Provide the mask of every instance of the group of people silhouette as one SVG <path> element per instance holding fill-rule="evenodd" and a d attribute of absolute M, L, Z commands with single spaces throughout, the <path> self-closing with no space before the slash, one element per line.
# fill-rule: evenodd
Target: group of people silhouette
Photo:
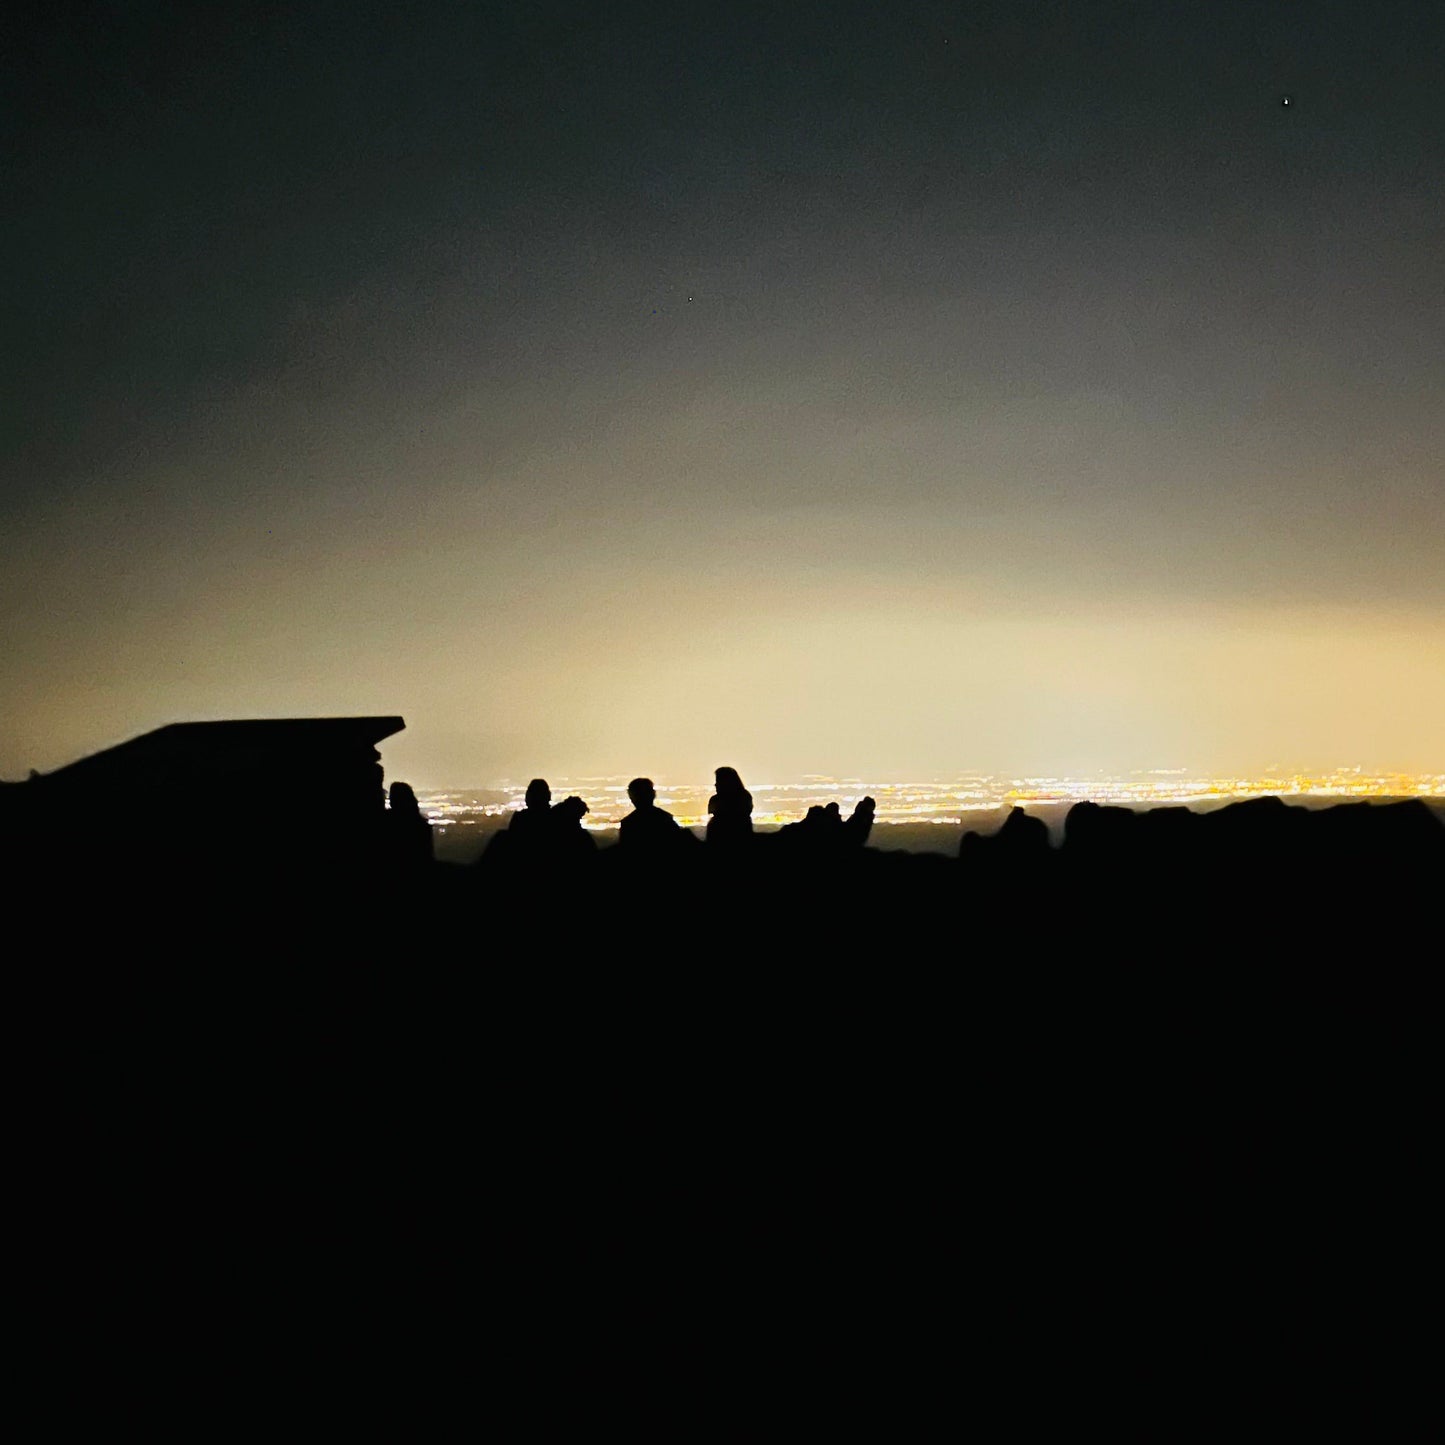
<path fill-rule="evenodd" d="M 1134 868 L 1223 866 L 1267 857 L 1304 866 L 1342 858 L 1362 867 L 1372 860 L 1400 864 L 1445 855 L 1445 829 L 1421 800 L 1408 800 L 1389 805 L 1349 804 L 1316 811 L 1286 805 L 1276 797 L 1240 802 L 1208 814 L 1177 806 L 1140 811 L 1085 801 L 1073 805 L 1064 822 L 1064 846 L 1055 849 L 1045 822 L 1015 805 L 996 832 L 965 831 L 956 856 L 970 868 L 992 877 L 1051 869 L 1062 860 L 1077 871 L 1129 861 Z M 809 807 L 805 817 L 759 836 L 754 833 L 752 796 L 733 767 L 719 767 L 707 805 L 706 854 L 716 860 L 757 856 L 804 867 L 865 849 L 877 814 L 875 799 L 863 796 L 846 819 L 837 801 Z M 549 782 L 537 777 L 526 786 L 523 805 L 491 839 L 481 861 L 549 870 L 584 862 L 598 853 L 596 841 L 582 824 L 591 809 L 575 794 L 554 803 Z M 619 821 L 617 856 L 629 862 L 666 866 L 701 848 L 697 836 L 659 805 L 653 780 L 640 775 L 627 784 L 632 810 Z M 388 868 L 405 875 L 425 871 L 436 861 L 432 828 L 407 782 L 392 783 L 384 823 L 384 854 Z"/>
<path fill-rule="evenodd" d="M 561 861 L 594 852 L 597 844 L 581 823 L 590 810 L 584 800 L 574 794 L 554 804 L 549 783 L 541 778 L 531 780 L 524 794 L 524 806 L 514 814 L 507 829 L 497 834 L 489 851 L 515 861 L 526 859 Z M 656 787 L 649 777 L 636 777 L 626 788 L 633 810 L 620 820 L 618 845 L 625 857 L 667 859 L 698 845 L 696 836 L 656 803 Z M 874 798 L 864 797 L 845 821 L 837 802 L 811 808 L 805 819 L 780 829 L 778 836 L 787 845 L 806 847 L 864 846 L 871 832 L 876 806 Z M 708 802 L 707 845 L 719 851 L 739 850 L 753 841 L 753 798 L 734 767 L 720 767 L 715 770 L 715 790 Z M 410 809 L 415 810 L 415 797 L 411 794 Z"/>

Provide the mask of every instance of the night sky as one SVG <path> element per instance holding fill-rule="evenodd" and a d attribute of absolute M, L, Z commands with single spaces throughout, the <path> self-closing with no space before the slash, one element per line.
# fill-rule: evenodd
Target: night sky
<path fill-rule="evenodd" d="M 1429 3 L 884 4 L 367 6 L 63 4 L 11 23 L 4 45 L 3 410 L 0 414 L 0 776 L 19 777 L 173 720 L 222 717 L 402 712 L 409 730 L 385 747 L 389 772 L 432 787 L 543 773 L 701 777 L 726 762 L 748 777 L 1316 766 L 1445 771 L 1445 6 Z"/>

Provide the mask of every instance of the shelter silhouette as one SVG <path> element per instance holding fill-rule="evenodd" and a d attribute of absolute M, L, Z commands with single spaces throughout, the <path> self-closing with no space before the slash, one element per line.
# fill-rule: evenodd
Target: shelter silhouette
<path fill-rule="evenodd" d="M 313 797 L 317 791 L 352 808 L 379 811 L 384 804 L 378 743 L 406 727 L 401 716 L 367 716 L 210 721 L 173 723 L 82 758 L 47 774 L 34 775 L 25 786 L 51 801 L 69 797 L 94 801 L 98 796 L 151 788 L 207 789 L 210 795 L 235 793 L 257 784 L 274 784 L 278 775 L 296 777 Z"/>
<path fill-rule="evenodd" d="M 406 727 L 400 715 L 179 722 L 169 724 L 5 789 L 6 831 L 43 844 L 69 815 L 108 818 L 123 846 L 107 856 L 107 867 L 130 872 L 163 857 L 170 868 L 201 867 L 203 858 L 183 841 L 183 832 L 197 821 L 205 829 L 204 855 L 221 866 L 297 867 L 316 851 L 315 831 L 300 827 L 299 805 L 328 832 L 327 851 L 342 868 L 375 845 L 385 820 L 384 780 L 377 744 Z"/>

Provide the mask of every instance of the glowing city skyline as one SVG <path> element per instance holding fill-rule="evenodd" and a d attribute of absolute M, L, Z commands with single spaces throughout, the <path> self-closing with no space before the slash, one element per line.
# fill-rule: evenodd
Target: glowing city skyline
<path fill-rule="evenodd" d="M 1199 808 L 1264 796 L 1278 796 L 1290 801 L 1338 802 L 1411 798 L 1445 799 L 1445 775 L 1371 774 L 1357 767 L 1302 774 L 1272 774 L 1255 777 L 1206 778 L 1182 769 L 1141 770 L 1124 777 L 1060 778 L 1005 778 L 971 772 L 949 779 L 903 782 L 815 776 L 797 781 L 748 783 L 754 798 L 754 823 L 759 826 L 778 826 L 800 819 L 810 806 L 837 801 L 846 813 L 862 796 L 872 796 L 877 804 L 876 820 L 881 825 L 934 823 L 954 827 L 979 814 L 1090 801 L 1132 807 L 1183 805 Z M 420 791 L 421 807 L 436 827 L 501 823 L 521 805 L 526 781 L 500 780 L 488 788 Z M 593 831 L 611 830 L 630 809 L 625 778 L 591 776 L 550 778 L 554 799 L 573 793 L 584 798 L 591 810 L 583 825 Z M 658 788 L 657 805 L 672 812 L 685 827 L 704 827 L 710 784 L 654 781 Z"/>

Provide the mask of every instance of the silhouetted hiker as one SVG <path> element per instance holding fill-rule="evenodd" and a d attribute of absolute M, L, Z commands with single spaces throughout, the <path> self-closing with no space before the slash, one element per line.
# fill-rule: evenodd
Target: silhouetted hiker
<path fill-rule="evenodd" d="M 691 834 L 682 829 L 672 814 L 655 806 L 656 792 L 651 779 L 638 777 L 630 782 L 627 790 L 634 810 L 621 820 L 619 832 L 619 845 L 624 847 L 628 856 L 668 856 L 694 839 Z"/>
<path fill-rule="evenodd" d="M 514 814 L 507 829 L 513 853 L 519 849 L 530 852 L 545 845 L 551 823 L 551 790 L 545 779 L 534 779 L 529 783 L 524 796 L 525 807 Z"/>
<path fill-rule="evenodd" d="M 752 796 L 744 786 L 736 770 L 730 767 L 720 767 L 715 770 L 715 793 L 708 801 L 709 820 L 706 836 L 709 844 L 734 845 L 752 838 Z"/>
<path fill-rule="evenodd" d="M 560 862 L 590 855 L 596 851 L 596 842 L 583 827 L 581 820 L 590 810 L 584 800 L 572 794 L 551 808 L 548 849 Z"/>
<path fill-rule="evenodd" d="M 408 871 L 423 869 L 434 861 L 434 841 L 430 823 L 421 812 L 415 793 L 409 784 L 399 781 L 391 784 L 389 791 L 389 809 L 385 815 L 387 850 L 393 863 L 398 867 Z"/>

